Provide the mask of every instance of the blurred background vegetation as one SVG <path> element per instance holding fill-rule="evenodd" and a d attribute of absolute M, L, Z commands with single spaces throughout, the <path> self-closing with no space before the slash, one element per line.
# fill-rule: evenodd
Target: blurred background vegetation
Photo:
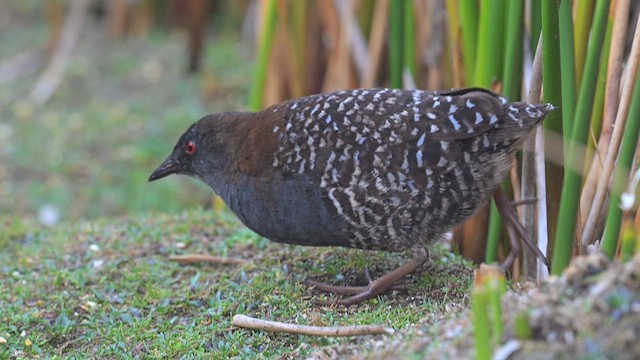
<path fill-rule="evenodd" d="M 185 6 L 184 1 L 88 1 L 75 45 L 70 53 L 58 86 L 46 101 L 35 98 L 34 90 L 42 80 L 56 51 L 61 32 L 74 1 L 0 1 L 0 155 L 0 213 L 34 218 L 40 214 L 43 221 L 67 220 L 124 214 L 152 209 L 172 212 L 210 202 L 210 190 L 194 181 L 179 177 L 150 187 L 146 180 L 150 172 L 171 150 L 176 139 L 192 122 L 207 113 L 245 108 L 252 71 L 251 47 L 241 40 L 242 17 L 225 7 L 236 6 L 233 1 L 220 2 L 206 13 L 206 45 L 200 54 L 202 65 L 198 74 L 189 72 L 189 33 L 185 25 L 188 13 L 180 7 L 172 13 L 169 6 Z M 140 18 L 148 18 L 142 25 Z"/>
<path fill-rule="evenodd" d="M 635 229 L 640 227 L 640 220 L 633 204 L 623 212 L 618 205 L 637 163 L 640 90 L 636 84 L 640 52 L 639 3 L 627 0 L 576 1 L 564 0 L 325 0 L 305 1 L 277 0 L 213 1 L 201 0 L 127 1 L 72 0 L 30 1 L 0 3 L 0 162 L 0 212 L 51 222 L 152 210 L 171 212 L 193 206 L 211 206 L 210 190 L 194 181 L 178 178 L 152 185 L 145 183 L 150 171 L 168 154 L 179 134 L 203 114 L 226 110 L 257 110 L 285 99 L 344 88 L 383 86 L 434 90 L 470 86 L 490 88 L 514 100 L 545 101 L 561 107 L 545 121 L 546 137 L 541 131 L 528 141 L 504 187 L 515 200 L 537 199 L 536 203 L 517 208 L 528 232 L 554 262 L 554 273 L 560 273 L 573 255 L 586 253 L 595 245 L 611 257 L 619 253 L 621 229 L 629 230 L 628 250 L 639 247 Z M 507 253 L 506 233 L 494 208 L 489 207 L 454 233 L 454 244 L 467 256 L 477 261 L 493 262 Z M 527 255 L 513 270 L 513 276 L 547 276 L 534 257 Z"/>

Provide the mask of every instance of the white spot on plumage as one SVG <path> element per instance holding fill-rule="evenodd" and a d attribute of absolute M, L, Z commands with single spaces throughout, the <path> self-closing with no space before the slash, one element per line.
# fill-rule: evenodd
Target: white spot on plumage
<path fill-rule="evenodd" d="M 431 112 L 427 112 L 427 117 L 428 117 L 433 120 L 435 120 L 437 116 L 436 115 L 436 114 Z"/>
<path fill-rule="evenodd" d="M 476 112 L 475 115 L 475 123 L 473 124 L 477 125 L 481 124 L 483 120 L 483 117 L 481 113 L 480 112 Z"/>
<path fill-rule="evenodd" d="M 465 151 L 464 153 L 463 151 L 463 157 L 465 161 L 465 162 L 469 162 L 471 161 L 471 157 L 470 153 Z"/>
<path fill-rule="evenodd" d="M 460 129 L 461 126 L 459 122 L 455 119 L 454 115 L 449 115 L 449 117 L 448 118 L 451 123 L 456 131 Z"/>
<path fill-rule="evenodd" d="M 343 214 L 343 210 L 341 205 L 339 201 L 337 199 L 334 194 L 336 190 L 336 188 L 331 188 L 328 193 L 328 197 L 331 199 L 333 204 L 336 209 L 337 213 L 341 215 Z"/>
<path fill-rule="evenodd" d="M 418 167 L 423 167 L 423 154 L 421 150 L 418 150 L 416 153 L 416 159 Z"/>
<path fill-rule="evenodd" d="M 449 149 L 449 142 L 444 141 L 440 141 L 441 149 L 446 151 L 447 150 Z"/>
<path fill-rule="evenodd" d="M 434 133 L 438 131 L 439 131 L 439 127 L 437 125 L 433 124 L 432 124 L 430 128 L 430 132 L 433 133 Z"/>
<path fill-rule="evenodd" d="M 305 169 L 305 167 L 306 159 L 302 159 L 302 162 L 301 160 L 298 172 L 299 174 L 303 174 Z"/>
<path fill-rule="evenodd" d="M 447 165 L 448 163 L 448 162 L 445 158 L 441 156 L 439 159 L 438 163 L 437 164 L 438 167 L 443 167 Z"/>
<path fill-rule="evenodd" d="M 419 130 L 418 128 L 413 128 L 411 132 L 411 136 L 416 136 Z"/>
<path fill-rule="evenodd" d="M 325 121 L 326 121 L 327 124 L 331 123 L 332 119 L 331 115 L 328 115 Z"/>
<path fill-rule="evenodd" d="M 449 112 L 449 114 L 455 114 L 457 110 L 457 106 L 454 104 L 453 103 L 450 107 Z"/>
<path fill-rule="evenodd" d="M 274 133 L 278 132 L 280 128 L 278 127 L 280 126 L 275 126 L 273 130 L 273 134 Z"/>
<path fill-rule="evenodd" d="M 474 108 L 475 106 L 475 104 L 469 99 L 467 99 L 466 103 L 466 107 L 469 108 Z"/>
<path fill-rule="evenodd" d="M 423 133 L 419 139 L 416 145 L 418 146 L 416 147 L 422 147 L 422 146 L 424 143 L 426 135 L 426 133 Z"/>
<path fill-rule="evenodd" d="M 497 116 L 495 114 L 491 114 L 489 123 L 492 125 L 495 124 L 498 120 Z"/>
<path fill-rule="evenodd" d="M 440 101 L 434 101 L 433 106 L 433 108 L 436 108 L 440 106 Z"/>

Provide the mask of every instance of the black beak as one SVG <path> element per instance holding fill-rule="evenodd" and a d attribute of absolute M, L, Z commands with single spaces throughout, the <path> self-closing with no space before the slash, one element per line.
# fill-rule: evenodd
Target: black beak
<path fill-rule="evenodd" d="M 148 180 L 150 182 L 154 181 L 175 173 L 179 172 L 181 169 L 181 165 L 170 156 L 170 157 L 165 160 L 151 175 Z"/>

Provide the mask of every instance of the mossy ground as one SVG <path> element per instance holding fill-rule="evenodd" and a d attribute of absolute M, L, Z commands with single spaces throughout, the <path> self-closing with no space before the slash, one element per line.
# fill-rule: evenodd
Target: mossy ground
<path fill-rule="evenodd" d="M 0 347 L 0 357 L 118 358 L 127 357 L 199 358 L 256 357 L 294 358 L 315 352 L 348 347 L 360 355 L 374 350 L 373 344 L 387 341 L 412 329 L 418 324 L 437 322 L 449 311 L 466 307 L 471 283 L 472 266 L 440 246 L 432 248 L 432 260 L 420 271 L 402 282 L 408 289 L 390 293 L 354 307 L 338 307 L 318 305 L 319 301 L 332 299 L 304 284 L 305 278 L 351 284 L 365 284 L 364 267 L 368 265 L 374 278 L 406 261 L 403 255 L 334 248 L 311 248 L 271 243 L 243 227 L 228 212 L 217 215 L 210 211 L 194 210 L 177 215 L 149 214 L 61 225 L 53 228 L 43 228 L 11 219 L 4 219 L 3 224 L 13 224 L 0 240 L 0 335 L 8 341 Z M 265 319 L 313 325 L 382 324 L 399 330 L 398 335 L 335 339 L 269 333 L 234 328 L 230 323 L 234 314 L 245 314 Z M 167 259 L 171 254 L 204 253 L 249 260 L 243 265 L 180 265 Z"/>

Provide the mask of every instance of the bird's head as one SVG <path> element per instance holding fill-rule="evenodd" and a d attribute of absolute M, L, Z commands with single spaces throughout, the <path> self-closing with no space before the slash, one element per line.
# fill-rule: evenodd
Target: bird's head
<path fill-rule="evenodd" d="M 227 112 L 209 115 L 204 117 L 193 124 L 189 128 L 180 138 L 174 148 L 172 154 L 149 176 L 149 182 L 160 179 L 172 174 L 181 174 L 196 177 L 210 184 L 211 178 L 223 172 L 229 161 L 229 154 L 227 150 L 233 137 L 234 123 L 240 119 L 244 113 Z"/>

